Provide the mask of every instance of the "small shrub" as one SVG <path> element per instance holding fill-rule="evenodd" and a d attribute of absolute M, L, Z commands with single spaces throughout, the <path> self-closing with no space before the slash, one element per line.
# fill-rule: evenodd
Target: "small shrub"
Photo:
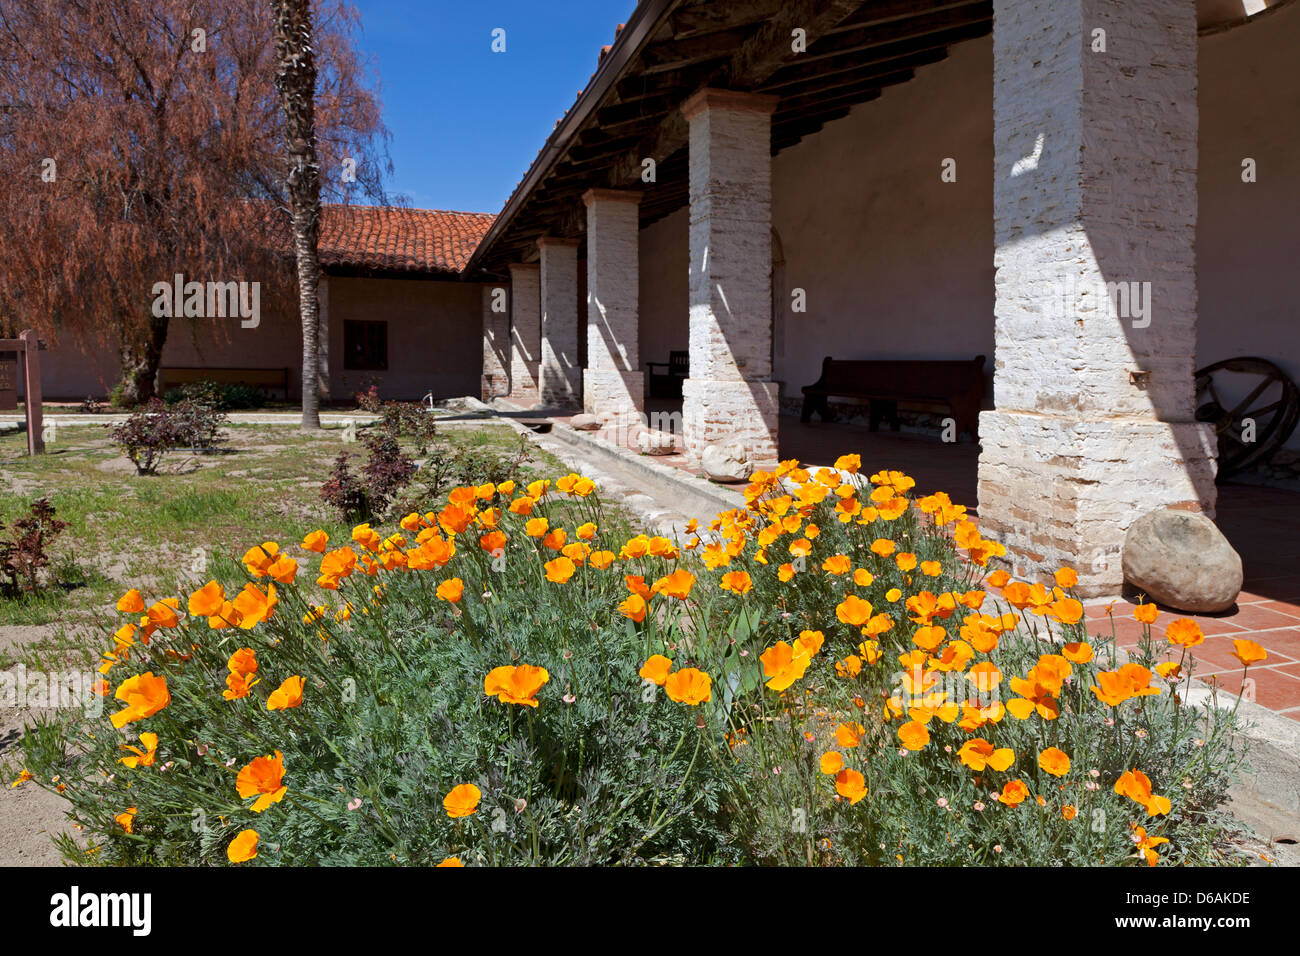
<path fill-rule="evenodd" d="M 110 441 L 120 448 L 135 467 L 138 475 L 150 475 L 155 473 L 163 457 L 182 443 L 176 427 L 176 423 L 162 399 L 153 398 L 146 406 L 137 409 L 123 422 L 115 426 L 110 433 Z"/>
<path fill-rule="evenodd" d="M 382 405 L 377 384 L 372 384 L 357 393 L 355 397 L 358 408 L 369 413 L 377 413 L 381 411 Z"/>
<path fill-rule="evenodd" d="M 420 404 L 407 402 L 384 402 L 381 409 L 382 418 L 380 424 L 381 430 L 394 439 L 409 439 L 414 446 L 415 455 L 422 457 L 426 454 L 437 435 L 436 417 Z"/>
<path fill-rule="evenodd" d="M 198 382 L 188 383 L 169 390 L 164 394 L 164 400 L 169 406 L 186 400 L 223 411 L 252 409 L 264 407 L 268 399 L 261 389 L 241 383 L 223 384 L 210 380 L 203 380 Z"/>
<path fill-rule="evenodd" d="M 329 477 L 323 485 L 320 492 L 322 500 L 337 512 L 341 519 L 346 522 L 355 522 L 364 520 L 369 514 L 368 498 L 360 480 L 352 471 L 350 465 L 350 455 L 344 451 L 336 458 Z"/>
<path fill-rule="evenodd" d="M 48 548 L 68 524 L 56 517 L 56 510 L 47 498 L 42 497 L 31 504 L 27 515 L 14 521 L 11 537 L 0 538 L 0 597 L 13 598 L 22 593 L 32 594 L 41 590 L 41 574 L 51 561 Z M 5 525 L 0 521 L 0 532 L 5 531 Z"/>
<path fill-rule="evenodd" d="M 171 420 L 178 445 L 195 450 L 212 450 L 219 442 L 218 434 L 221 428 L 228 424 L 229 418 L 213 405 L 191 399 L 182 399 L 174 404 L 166 413 Z"/>

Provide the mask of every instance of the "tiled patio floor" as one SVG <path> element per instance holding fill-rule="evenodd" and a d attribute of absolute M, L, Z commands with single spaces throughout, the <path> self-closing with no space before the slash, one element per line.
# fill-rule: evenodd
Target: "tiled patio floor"
<path fill-rule="evenodd" d="M 1152 632 L 1162 638 L 1165 626 L 1177 617 L 1190 617 L 1198 622 L 1208 639 L 1192 651 L 1198 662 L 1195 674 L 1202 679 L 1214 678 L 1225 691 L 1234 695 L 1241 689 L 1241 664 L 1231 656 L 1233 638 L 1247 638 L 1264 646 L 1269 659 L 1249 669 L 1257 704 L 1300 722 L 1300 493 L 1264 487 L 1228 484 L 1219 487 L 1217 524 L 1242 556 L 1246 581 L 1235 608 L 1216 615 L 1190 615 L 1163 609 Z M 865 427 L 834 423 L 801 425 L 797 417 L 783 416 L 780 420 L 780 457 L 798 459 L 808 465 L 830 465 L 841 453 L 860 453 L 866 470 L 899 469 L 915 478 L 919 495 L 946 490 L 954 501 L 975 509 L 978 446 L 969 440 L 948 445 L 931 436 L 913 433 L 871 432 Z M 1117 596 L 1113 611 L 1120 646 L 1135 646 L 1141 626 L 1131 617 L 1136 598 Z M 1108 601 L 1090 602 L 1086 610 L 1090 633 L 1109 635 L 1111 626 L 1104 616 Z M 597 432 L 599 436 L 636 448 L 635 435 Z M 683 455 L 660 456 L 655 460 L 689 470 Z M 650 411 L 671 411 L 679 405 L 648 402 Z"/>

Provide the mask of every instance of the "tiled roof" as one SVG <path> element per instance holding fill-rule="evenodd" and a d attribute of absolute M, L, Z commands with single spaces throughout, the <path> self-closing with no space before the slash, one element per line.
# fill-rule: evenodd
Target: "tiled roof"
<path fill-rule="evenodd" d="M 321 267 L 361 268 L 400 272 L 457 274 L 463 270 L 475 248 L 496 218 L 493 214 L 376 206 L 324 205 L 322 212 L 318 249 Z"/>

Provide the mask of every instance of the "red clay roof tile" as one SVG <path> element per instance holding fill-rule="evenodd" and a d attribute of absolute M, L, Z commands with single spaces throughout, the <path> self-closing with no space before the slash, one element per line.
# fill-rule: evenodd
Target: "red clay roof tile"
<path fill-rule="evenodd" d="M 325 205 L 322 210 L 321 227 L 318 249 L 322 267 L 356 267 L 382 270 L 457 274 L 463 270 L 475 248 L 496 218 L 493 214 L 376 206 Z"/>

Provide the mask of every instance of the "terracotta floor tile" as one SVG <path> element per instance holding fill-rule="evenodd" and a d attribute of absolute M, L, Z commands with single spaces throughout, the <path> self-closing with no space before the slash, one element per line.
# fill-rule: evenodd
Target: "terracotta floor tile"
<path fill-rule="evenodd" d="M 1300 623 L 1300 605 L 1292 602 L 1273 600 L 1258 604 L 1260 607 L 1296 618 L 1298 623 Z"/>
<path fill-rule="evenodd" d="M 1227 622 L 1249 630 L 1262 630 L 1295 626 L 1296 618 L 1268 609 L 1258 604 L 1239 606 L 1237 612 L 1214 620 Z"/>
<path fill-rule="evenodd" d="M 1300 678 L 1300 661 L 1287 664 L 1278 664 L 1274 669 L 1294 677 Z"/>
<path fill-rule="evenodd" d="M 1250 677 L 1255 683 L 1255 702 L 1267 708 L 1277 711 L 1300 707 L 1300 679 L 1269 668 L 1257 670 L 1252 669 Z M 1214 677 L 1221 689 L 1235 696 L 1242 688 L 1241 676 L 1239 672 L 1225 672 Z"/>
<path fill-rule="evenodd" d="M 1180 617 L 1189 617 L 1197 623 L 1206 636 L 1229 634 L 1239 635 L 1249 628 L 1237 622 L 1235 615 L 1222 617 L 1189 615 L 1164 615 L 1156 621 L 1154 626 L 1162 636 L 1168 624 Z"/>

